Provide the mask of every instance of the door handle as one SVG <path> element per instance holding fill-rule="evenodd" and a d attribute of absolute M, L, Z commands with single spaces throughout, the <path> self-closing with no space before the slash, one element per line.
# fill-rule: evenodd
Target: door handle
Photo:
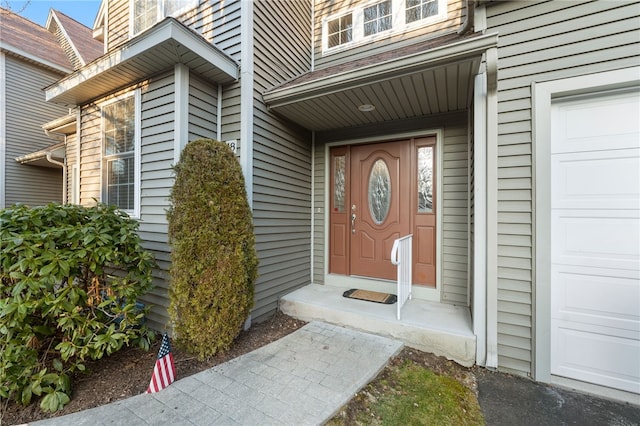
<path fill-rule="evenodd" d="M 351 216 L 351 230 L 352 234 L 355 234 L 356 230 L 355 229 L 355 225 L 356 215 L 354 212 Z"/>

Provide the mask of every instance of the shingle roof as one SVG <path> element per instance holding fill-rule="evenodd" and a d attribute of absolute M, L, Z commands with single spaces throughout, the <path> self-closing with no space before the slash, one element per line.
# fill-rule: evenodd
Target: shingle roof
<path fill-rule="evenodd" d="M 77 50 L 85 64 L 89 63 L 103 55 L 104 51 L 103 44 L 93 38 L 93 33 L 91 29 L 80 23 L 72 18 L 57 10 L 53 10 L 71 41 Z"/>
<path fill-rule="evenodd" d="M 18 51 L 24 52 L 25 54 L 70 70 L 73 68 L 69 60 L 60 46 L 54 34 L 51 33 L 39 25 L 4 8 L 0 8 L 0 43 L 2 46 L 11 47 Z"/>

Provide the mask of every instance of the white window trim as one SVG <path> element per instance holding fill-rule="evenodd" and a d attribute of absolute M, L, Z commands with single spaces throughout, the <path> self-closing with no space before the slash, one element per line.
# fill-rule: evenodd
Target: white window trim
<path fill-rule="evenodd" d="M 104 133 L 104 120 L 103 111 L 104 107 L 134 95 L 134 126 L 135 124 L 134 134 L 134 209 L 122 210 L 131 217 L 136 219 L 140 219 L 141 157 L 141 93 L 139 88 L 108 100 L 99 104 L 101 112 L 101 138 L 100 151 L 101 155 L 100 180 L 101 202 L 105 203 L 106 189 L 106 183 L 104 180 L 105 166 L 104 141 L 103 137 Z"/>
<path fill-rule="evenodd" d="M 447 19 L 447 0 L 438 0 L 438 14 L 410 23 L 406 23 L 406 0 L 392 0 L 392 28 L 369 36 L 364 36 L 364 9 L 381 2 L 383 0 L 373 0 L 358 5 L 352 9 L 341 11 L 323 18 L 322 23 L 322 53 L 327 55 L 356 47 L 365 44 L 370 43 L 423 26 L 430 25 Z M 328 22 L 344 16 L 352 13 L 353 34 L 352 41 L 329 48 L 328 45 Z"/>
<path fill-rule="evenodd" d="M 166 15 L 164 11 L 164 0 L 155 0 L 158 4 L 157 10 L 158 12 L 155 23 L 144 29 L 135 33 L 134 28 L 134 0 L 129 0 L 129 33 L 130 37 L 134 37 L 144 32 L 168 16 L 175 17 L 183 14 L 199 6 L 200 0 L 191 0 L 191 3 L 187 4 L 170 15 Z"/>

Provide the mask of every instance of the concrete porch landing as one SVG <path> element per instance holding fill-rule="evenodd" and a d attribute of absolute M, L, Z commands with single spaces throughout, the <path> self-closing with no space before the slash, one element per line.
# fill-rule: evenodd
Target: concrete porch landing
<path fill-rule="evenodd" d="M 407 346 L 423 351 L 446 357 L 464 366 L 471 366 L 475 363 L 476 340 L 472 330 L 472 323 L 469 310 L 462 307 L 416 299 L 409 300 L 403 308 L 401 321 L 396 320 L 396 304 L 388 305 L 345 298 L 341 295 L 346 289 L 338 287 L 314 284 L 310 284 L 281 298 L 279 304 L 280 310 L 285 314 L 304 321 L 321 321 L 382 336 L 390 337 L 403 341 Z"/>

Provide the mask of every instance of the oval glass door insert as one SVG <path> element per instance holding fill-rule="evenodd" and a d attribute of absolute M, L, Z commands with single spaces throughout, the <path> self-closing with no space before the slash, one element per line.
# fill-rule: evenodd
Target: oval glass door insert
<path fill-rule="evenodd" d="M 370 214 L 376 224 L 379 225 L 384 222 L 389 212 L 391 201 L 391 191 L 390 172 L 384 160 L 378 159 L 374 163 L 370 173 L 368 188 L 368 198 Z"/>

